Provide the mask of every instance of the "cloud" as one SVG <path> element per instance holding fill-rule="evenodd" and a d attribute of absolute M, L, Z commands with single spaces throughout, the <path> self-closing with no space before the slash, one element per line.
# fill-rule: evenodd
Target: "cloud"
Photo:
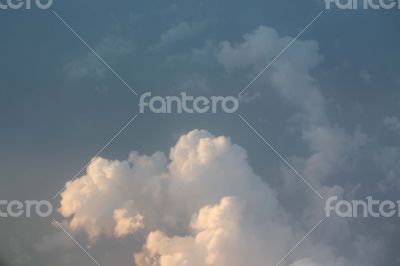
<path fill-rule="evenodd" d="M 290 265 L 291 266 L 339 266 L 344 265 L 342 261 L 334 262 L 326 261 L 319 263 L 316 262 L 310 259 L 301 259 Z"/>
<path fill-rule="evenodd" d="M 293 131 L 305 145 L 307 152 L 287 158 L 291 163 L 320 193 L 324 197 L 334 196 L 347 197 L 349 193 L 341 181 L 341 176 L 347 174 L 360 150 L 368 141 L 368 136 L 358 127 L 349 130 L 332 122 L 328 113 L 330 108 L 329 103 L 324 96 L 314 75 L 323 59 L 320 54 L 318 42 L 311 40 L 302 40 L 287 36 L 281 36 L 273 29 L 265 26 L 261 26 L 253 31 L 244 35 L 242 41 L 237 43 L 226 41 L 220 43 L 216 58 L 225 68 L 226 72 L 235 75 L 237 70 L 247 73 L 251 77 L 255 77 L 290 43 L 291 45 L 245 93 L 251 93 L 258 90 L 264 98 L 265 91 L 273 89 L 281 99 L 281 104 L 296 110 L 287 121 Z M 319 218 L 320 199 L 311 191 L 304 193 L 297 177 L 285 167 L 282 167 L 282 173 L 283 185 L 278 188 L 279 196 L 286 210 L 295 220 L 300 217 L 304 224 L 311 226 L 315 225 Z M 338 243 L 344 243 L 348 246 L 355 246 L 354 240 L 349 239 L 343 240 L 335 233 L 325 232 L 327 240 L 321 243 L 321 248 L 306 256 L 307 260 L 296 262 L 300 265 L 347 265 L 348 261 L 341 261 L 328 251 L 325 262 L 316 256 L 324 249 L 329 250 L 331 245 L 340 250 Z M 342 221 L 334 226 L 335 231 L 350 231 L 351 227 L 348 221 Z M 310 245 L 309 249 L 316 248 Z"/>
<path fill-rule="evenodd" d="M 324 107 L 325 101 L 319 90 L 316 86 L 314 79 L 310 74 L 310 70 L 315 67 L 321 62 L 322 58 L 319 53 L 318 43 L 315 41 L 310 41 L 296 40 L 291 46 L 283 55 L 270 66 L 268 72 L 259 79 L 270 82 L 276 90 L 293 104 L 305 110 L 308 119 L 312 119 L 314 121 L 323 120 L 325 112 Z M 256 75 L 283 50 L 289 43 L 293 41 L 293 37 L 281 37 L 274 29 L 264 26 L 259 26 L 256 30 L 243 36 L 243 42 L 233 44 L 228 41 L 221 42 L 219 51 L 216 55 L 219 62 L 229 71 L 239 68 L 250 67 Z"/>
<path fill-rule="evenodd" d="M 151 156 L 140 156 L 133 152 L 127 161 L 111 161 L 100 158 L 94 158 L 88 167 L 86 175 L 72 182 L 67 183 L 65 191 L 62 195 L 60 213 L 65 217 L 72 217 L 69 223 L 70 228 L 76 231 L 85 231 L 93 242 L 102 234 L 112 236 L 120 219 L 125 217 L 126 211 L 121 211 L 128 205 L 132 206 L 132 195 L 136 195 L 137 201 L 134 200 L 134 207 L 141 206 L 147 211 L 157 213 L 156 206 L 148 206 L 147 201 L 156 204 L 158 194 L 157 187 L 162 180 L 161 174 L 165 170 L 166 164 L 166 159 L 164 155 L 160 153 L 156 153 Z M 133 217 L 139 218 L 139 217 L 148 213 L 135 213 Z M 155 208 L 148 211 L 146 207 Z"/>
<path fill-rule="evenodd" d="M 114 231 L 114 235 L 117 237 L 123 237 L 132 234 L 141 229 L 143 229 L 144 225 L 143 223 L 144 217 L 140 214 L 136 212 L 132 211 L 129 207 L 127 208 L 122 208 L 114 210 L 113 218 L 116 224 L 115 227 Z M 133 205 L 133 202 L 128 202 L 128 205 Z"/>
<path fill-rule="evenodd" d="M 160 42 L 149 49 L 153 51 L 158 51 L 172 46 L 173 45 L 181 44 L 183 42 L 190 40 L 200 33 L 206 29 L 207 23 L 201 22 L 193 23 L 189 23 L 185 21 L 178 24 L 174 25 L 165 32 L 160 36 Z"/>
<path fill-rule="evenodd" d="M 400 133 L 400 120 L 396 117 L 385 117 L 383 121 L 384 125 L 390 130 L 394 132 Z"/>
<path fill-rule="evenodd" d="M 205 130 L 194 130 L 181 136 L 175 146 L 170 149 L 169 160 L 161 151 L 149 156 L 133 152 L 126 161 L 112 161 L 100 158 L 93 159 L 85 175 L 68 183 L 62 195 L 60 213 L 65 217 L 69 227 L 74 233 L 85 232 L 93 244 L 103 235 L 110 238 L 123 238 L 129 235 L 138 236 L 135 240 L 142 239 L 136 234 L 146 235 L 140 247 L 131 245 L 137 266 L 167 266 L 190 265 L 231 266 L 276 264 L 309 229 L 289 220 L 289 216 L 280 205 L 275 191 L 258 176 L 254 173 L 247 160 L 246 150 L 232 142 L 228 137 L 214 136 Z M 320 249 L 330 249 L 322 244 L 314 245 L 308 244 L 321 253 Z"/>
<path fill-rule="evenodd" d="M 373 158 L 375 163 L 379 167 L 383 174 L 384 178 L 380 180 L 378 186 L 381 191 L 386 192 L 393 188 L 397 190 L 400 188 L 400 182 L 398 178 L 400 174 L 400 167 L 399 163 L 400 159 L 400 150 L 396 147 L 383 147 L 378 151 L 373 154 Z"/>
<path fill-rule="evenodd" d="M 64 232 L 59 231 L 58 233 L 43 236 L 43 237 L 40 242 L 34 245 L 35 250 L 41 253 L 51 252 L 58 248 L 67 249 L 74 247 L 74 243 L 66 236 Z"/>
<path fill-rule="evenodd" d="M 231 70 L 235 68 L 253 66 L 254 62 L 258 62 L 270 59 L 271 56 L 279 50 L 278 44 L 277 42 L 279 38 L 278 33 L 274 29 L 260 25 L 254 32 L 243 35 L 243 42 L 238 44 L 233 44 L 228 41 L 224 41 L 220 43 L 220 50 L 216 56 L 218 60 L 226 69 Z"/>
<path fill-rule="evenodd" d="M 320 266 L 316 264 L 311 260 L 307 259 L 303 259 L 301 260 L 300 260 L 292 264 L 291 266 Z"/>
<path fill-rule="evenodd" d="M 291 37 L 279 36 L 275 29 L 264 26 L 260 26 L 254 31 L 243 36 L 243 41 L 239 43 L 232 43 L 228 41 L 221 42 L 216 56 L 219 62 L 230 72 L 236 69 L 250 69 L 254 77 L 283 50 L 289 43 L 293 42 L 291 46 L 280 56 L 261 77 L 253 89 L 264 91 L 262 86 L 275 89 L 282 98 L 286 104 L 296 107 L 299 111 L 289 120 L 299 128 L 303 141 L 308 145 L 311 155 L 306 158 L 295 157 L 299 164 L 299 168 L 303 168 L 303 173 L 316 187 L 321 187 L 328 177 L 332 176 L 336 169 L 342 166 L 344 161 L 361 146 L 367 141 L 366 135 L 359 130 L 349 133 L 342 128 L 331 123 L 327 113 L 327 102 L 321 92 L 317 82 L 311 73 L 319 65 L 323 58 L 319 52 L 319 44 L 313 40 L 295 40 Z M 294 177 L 290 176 L 289 184 Z"/>
<path fill-rule="evenodd" d="M 327 127 L 319 126 L 317 127 L 313 127 L 303 132 L 303 138 L 309 145 L 312 155 L 308 158 L 306 160 L 303 171 L 305 176 L 317 183 L 326 181 L 327 178 L 330 177 L 340 169 L 345 166 L 346 161 L 350 159 L 351 155 L 356 153 L 361 146 L 365 144 L 367 140 L 367 136 L 359 130 L 354 131 L 352 134 L 347 133 L 344 129 L 336 127 Z"/>
<path fill-rule="evenodd" d="M 72 79 L 92 78 L 94 79 L 101 78 L 105 78 L 109 70 L 107 68 L 94 54 L 90 52 L 82 58 L 69 63 L 65 66 L 65 70 L 69 78 Z M 120 57 L 134 54 L 135 50 L 135 46 L 129 41 L 119 38 L 105 38 L 98 44 L 94 48 L 97 54 L 107 61 L 111 60 L 112 61 Z"/>
<path fill-rule="evenodd" d="M 361 79 L 363 82 L 368 84 L 371 83 L 372 79 L 372 76 L 370 72 L 366 70 L 361 70 L 359 74 Z"/>
<path fill-rule="evenodd" d="M 268 226 L 263 225 L 253 220 L 254 214 L 246 213 L 246 207 L 237 199 L 230 197 L 225 197 L 216 205 L 203 207 L 193 218 L 191 224 L 192 234 L 184 237 L 168 237 L 165 233 L 158 231 L 151 232 L 148 237 L 147 242 L 142 252 L 135 255 L 135 259 L 138 266 L 158 265 L 163 266 L 187 265 L 196 266 L 210 265 L 233 266 L 251 265 L 253 266 L 271 264 L 279 260 L 279 256 L 282 256 L 282 246 L 291 233 L 289 229 L 277 224 Z M 275 243 L 262 238 L 260 234 L 267 236 L 271 239 L 275 239 Z M 277 231 L 271 231 L 274 227 Z M 262 223 L 270 222 L 267 220 Z M 264 228 L 269 231 L 263 231 Z"/>
<path fill-rule="evenodd" d="M 94 158 L 89 166 L 85 175 L 67 184 L 61 196 L 60 212 L 66 219 L 72 232 L 85 232 L 94 244 L 101 237 L 123 238 L 129 235 L 146 235 L 140 247 L 133 247 L 136 263 L 141 266 L 204 265 L 216 266 L 257 265 L 276 264 L 316 223 L 319 213 L 317 199 L 312 194 L 304 199 L 302 194 L 296 201 L 296 221 L 290 221 L 287 206 L 283 207 L 277 196 L 281 199 L 296 198 L 298 185 L 297 180 L 282 170 L 283 188 L 273 189 L 254 173 L 247 160 L 247 152 L 241 147 L 232 143 L 228 137 L 214 135 L 204 130 L 194 130 L 181 136 L 176 144 L 171 149 L 168 157 L 161 151 L 149 156 L 134 152 L 125 160 L 109 160 L 102 158 Z M 349 131 L 331 122 L 327 112 L 327 102 L 311 73 L 322 60 L 317 42 L 297 40 L 283 57 L 277 61 L 259 82 L 270 85 L 285 102 L 298 110 L 289 121 L 297 126 L 302 140 L 308 146 L 309 154 L 289 158 L 324 195 L 344 195 L 346 190 L 333 179 L 367 140 L 367 136 L 359 129 Z M 222 42 L 217 50 L 210 44 L 217 59 L 229 73 L 237 69 L 247 69 L 256 73 L 294 38 L 280 37 L 275 30 L 262 26 L 245 36 L 242 43 Z M 319 243 L 309 242 L 303 245 L 314 252 L 295 255 L 287 260 L 289 266 L 335 266 L 352 265 L 346 259 L 335 256 L 329 241 Z M 348 222 L 343 222 L 335 227 L 346 232 L 349 228 Z M 337 234 L 325 233 L 338 242 Z"/>
<path fill-rule="evenodd" d="M 165 155 L 160 152 L 147 156 L 133 152 L 126 161 L 111 161 L 100 158 L 93 159 L 84 176 L 66 184 L 65 190 L 62 194 L 60 212 L 65 217 L 71 217 L 69 224 L 72 229 L 85 231 L 93 241 L 102 234 L 111 235 L 116 224 L 114 219 L 116 210 L 123 208 L 128 204 L 139 214 L 144 217 L 144 223 L 147 228 L 157 228 L 161 225 L 175 227 L 190 221 L 192 215 L 202 207 L 206 205 L 215 203 L 225 196 L 237 196 L 247 201 L 256 202 L 260 200 L 267 202 L 264 208 L 279 216 L 277 210 L 278 204 L 273 191 L 254 174 L 247 161 L 247 155 L 244 149 L 234 144 L 226 137 L 215 137 L 206 131 L 200 130 L 194 130 L 180 138 L 178 142 L 171 150 L 169 164 Z"/>

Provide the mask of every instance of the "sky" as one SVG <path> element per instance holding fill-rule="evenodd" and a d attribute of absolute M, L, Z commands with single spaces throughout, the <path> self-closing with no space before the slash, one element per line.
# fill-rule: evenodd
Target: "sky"
<path fill-rule="evenodd" d="M 262 266 L 353 266 L 400 265 L 398 218 L 325 218 L 325 200 L 332 196 L 347 200 L 360 200 L 370 196 L 376 199 L 398 201 L 400 189 L 400 139 L 399 10 L 359 10 L 325 9 L 324 0 L 243 1 L 209 0 L 93 1 L 57 1 L 48 9 L 0 10 L 0 140 L 0 200 L 49 200 L 55 208 L 50 217 L 0 218 L 0 265 L 27 266 L 111 265 L 134 266 Z M 139 113 L 139 99 L 146 91 L 162 97 L 178 95 L 182 92 L 195 96 L 237 96 L 241 105 L 236 113 L 176 114 Z"/>

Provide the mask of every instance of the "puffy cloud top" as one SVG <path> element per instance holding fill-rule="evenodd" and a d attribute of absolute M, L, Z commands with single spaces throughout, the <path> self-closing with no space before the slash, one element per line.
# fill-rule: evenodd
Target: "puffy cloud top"
<path fill-rule="evenodd" d="M 252 261 L 251 265 L 265 265 L 266 260 L 270 263 L 277 262 L 289 245 L 292 234 L 291 229 L 287 224 L 285 212 L 280 208 L 273 190 L 254 173 L 248 163 L 246 151 L 239 146 L 231 143 L 230 139 L 222 136 L 216 137 L 204 130 L 193 130 L 180 138 L 176 145 L 171 149 L 169 164 L 164 154 L 159 152 L 149 156 L 132 153 L 126 161 L 111 161 L 100 158 L 93 159 L 85 175 L 67 184 L 62 196 L 60 213 L 68 219 L 71 230 L 86 232 L 93 243 L 103 234 L 110 237 L 125 237 L 141 229 L 149 235 L 141 253 L 134 255 L 138 265 L 158 265 L 162 266 L 177 265 L 244 265 L 245 261 Z"/>
<path fill-rule="evenodd" d="M 136 248 L 134 256 L 135 264 L 139 266 L 241 266 L 246 265 L 259 266 L 276 264 L 293 245 L 293 239 L 297 239 L 305 232 L 294 233 L 286 214 L 280 205 L 273 190 L 255 174 L 248 163 L 246 151 L 241 147 L 232 143 L 230 139 L 222 136 L 216 137 L 204 130 L 193 130 L 180 138 L 176 145 L 171 148 L 169 159 L 161 152 L 148 156 L 133 152 L 126 161 L 112 161 L 100 158 L 93 159 L 84 176 L 68 183 L 62 195 L 60 212 L 65 218 L 71 230 L 85 232 L 93 243 L 102 235 L 119 238 L 136 234 L 139 230 L 147 236 L 140 249 Z M 318 264 L 300 262 L 294 265 L 314 266 Z"/>

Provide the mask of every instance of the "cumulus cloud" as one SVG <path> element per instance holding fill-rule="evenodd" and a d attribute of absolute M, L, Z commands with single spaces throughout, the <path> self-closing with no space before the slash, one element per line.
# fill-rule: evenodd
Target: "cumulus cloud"
<path fill-rule="evenodd" d="M 293 104 L 305 111 L 303 117 L 315 122 L 326 120 L 324 107 L 325 101 L 313 78 L 309 72 L 320 63 L 322 59 L 319 53 L 319 47 L 317 41 L 310 41 L 296 40 L 291 46 L 279 59 L 273 63 L 267 73 L 260 78 L 269 83 L 279 92 L 281 96 L 288 100 Z M 244 35 L 242 43 L 233 43 L 226 41 L 220 43 L 220 48 L 216 56 L 220 63 L 228 70 L 232 70 L 237 68 L 250 67 L 254 73 L 258 73 L 262 69 L 294 39 L 291 37 L 282 37 L 273 29 L 265 26 L 261 26 L 252 32 Z"/>
<path fill-rule="evenodd" d="M 303 142 L 309 150 L 306 154 L 292 156 L 288 158 L 301 174 L 326 198 L 335 195 L 341 197 L 347 197 L 349 193 L 340 181 L 342 176 L 351 166 L 361 148 L 369 141 L 367 135 L 358 127 L 349 130 L 332 122 L 328 113 L 329 103 L 324 96 L 317 81 L 314 76 L 315 71 L 319 66 L 323 59 L 320 53 L 318 43 L 313 40 L 295 40 L 289 36 L 280 36 L 276 30 L 265 26 L 260 26 L 252 32 L 245 34 L 240 42 L 234 43 L 227 41 L 221 42 L 216 57 L 229 74 L 237 70 L 246 71 L 253 78 L 269 63 L 291 42 L 292 44 L 245 93 L 252 93 L 252 91 L 260 91 L 263 97 L 266 89 L 273 89 L 282 99 L 281 103 L 295 108 L 296 112 L 287 120 L 290 126 Z M 281 199 L 286 202 L 285 209 L 295 217 L 302 217 L 302 221 L 310 226 L 318 222 L 320 199 L 312 193 L 300 193 L 298 181 L 292 172 L 282 166 L 283 184 L 279 190 Z M 297 263 L 300 265 L 343 265 L 333 256 L 329 256 L 333 258 L 324 262 L 317 260 L 304 260 Z M 336 231 L 350 231 L 350 225 L 346 220 L 334 226 Z M 338 239 L 337 235 L 327 233 L 331 242 L 339 243 L 344 239 Z M 354 244 L 350 239 L 344 242 L 349 246 Z M 320 253 L 319 249 L 313 253 Z"/>
<path fill-rule="evenodd" d="M 83 230 L 95 237 L 100 233 L 108 233 L 115 224 L 112 219 L 115 210 L 123 207 L 129 202 L 144 219 L 149 221 L 161 219 L 169 220 L 173 219 L 162 210 L 166 210 L 180 213 L 187 209 L 187 217 L 190 219 L 194 212 L 205 205 L 218 202 L 223 196 L 239 196 L 250 201 L 265 200 L 269 203 L 264 206 L 267 210 L 275 210 L 278 204 L 274 193 L 252 170 L 247 161 L 246 151 L 241 147 L 232 143 L 228 137 L 215 137 L 206 131 L 200 130 L 194 130 L 180 138 L 176 145 L 171 149 L 169 164 L 166 156 L 160 152 L 147 156 L 133 152 L 126 161 L 111 161 L 101 158 L 93 159 L 85 175 L 78 179 L 68 183 L 62 195 L 60 211 L 63 216 L 72 218 L 70 224 L 72 228 Z M 101 205 L 103 208 L 94 208 Z M 170 220 L 171 224 L 177 223 Z"/>
<path fill-rule="evenodd" d="M 95 158 L 88 168 L 86 175 L 68 183 L 62 195 L 60 213 L 65 217 L 69 227 L 74 233 L 84 231 L 94 244 L 101 235 L 114 238 L 122 238 L 140 232 L 146 236 L 140 247 L 133 247 L 135 264 L 139 266 L 179 266 L 183 265 L 200 266 L 208 265 L 212 266 L 273 265 L 282 259 L 285 255 L 310 228 L 289 220 L 289 216 L 281 206 L 273 189 L 254 173 L 247 160 L 246 150 L 232 142 L 228 137 L 214 136 L 205 130 L 194 130 L 182 136 L 170 151 L 169 160 L 161 151 L 149 156 L 133 152 L 126 161 L 111 161 L 99 158 Z M 311 242 L 306 245 L 317 254 L 329 254 L 329 248 L 323 244 L 315 245 Z M 326 266 L 342 266 L 342 264 L 316 264 Z M 315 259 L 312 254 L 307 254 L 310 259 Z"/>
<path fill-rule="evenodd" d="M 85 175 L 67 184 L 61 196 L 60 212 L 68 222 L 69 228 L 75 232 L 85 232 L 93 243 L 103 236 L 121 238 L 140 232 L 147 236 L 134 257 L 137 265 L 142 266 L 206 265 L 215 266 L 263 265 L 276 264 L 311 227 L 315 225 L 318 214 L 314 209 L 317 198 L 298 201 L 307 216 L 312 216 L 306 223 L 289 221 L 289 215 L 277 199 L 277 192 L 293 196 L 293 192 L 288 185 L 293 176 L 283 175 L 285 189 L 274 190 L 254 173 L 247 160 L 246 151 L 223 136 L 216 137 L 204 130 L 194 130 L 182 136 L 167 156 L 160 151 L 148 156 L 133 152 L 127 160 L 109 160 L 102 158 L 94 158 L 89 166 Z M 301 133 L 302 139 L 308 146 L 311 155 L 291 158 L 302 171 L 324 195 L 344 194 L 344 189 L 331 180 L 327 186 L 327 179 L 336 173 L 337 169 L 345 166 L 347 159 L 365 143 L 368 138 L 359 130 L 349 132 L 331 122 L 326 112 L 327 103 L 311 73 L 322 59 L 316 41 L 295 41 L 289 52 L 277 61 L 262 81 L 272 86 L 286 102 L 296 107 L 299 111 L 294 117 Z M 245 35 L 242 43 L 222 42 L 216 55 L 218 61 L 229 71 L 239 68 L 247 68 L 256 73 L 288 43 L 294 38 L 280 37 L 275 30 L 262 26 L 253 32 Z M 314 252 L 298 258 L 294 257 L 288 260 L 292 266 L 336 266 L 351 265 L 346 260 L 336 258 L 326 243 L 316 245 L 311 242 L 305 246 Z M 348 229 L 347 224 L 343 223 L 335 229 Z M 324 254 L 327 259 L 324 263 L 319 255 Z"/>
<path fill-rule="evenodd" d="M 136 261 L 138 266 L 158 265 L 163 266 L 186 265 L 196 266 L 211 265 L 228 265 L 232 266 L 251 265 L 262 265 L 271 264 L 279 260 L 282 252 L 282 245 L 290 235 L 290 230 L 282 226 L 274 225 L 267 226 L 261 224 L 270 222 L 268 220 L 258 223 L 253 219 L 254 214 L 246 213 L 246 209 L 240 201 L 234 198 L 229 197 L 225 197 L 216 205 L 203 207 L 193 218 L 191 225 L 192 234 L 184 237 L 168 237 L 164 232 L 156 231 L 150 233 L 143 251 L 135 256 Z M 275 243 L 262 238 L 260 234 L 275 240 Z M 269 231 L 263 231 L 264 228 Z M 274 229 L 279 231 L 272 231 Z"/>
<path fill-rule="evenodd" d="M 263 265 L 277 263 L 304 233 L 307 228 L 294 227 L 276 197 L 276 192 L 256 175 L 248 164 L 246 151 L 226 137 L 217 137 L 204 130 L 194 130 L 180 137 L 175 146 L 171 148 L 169 159 L 162 153 L 158 152 L 150 156 L 143 155 L 133 152 L 126 161 L 111 161 L 97 157 L 92 161 L 85 175 L 67 184 L 65 190 L 62 194 L 60 213 L 65 217 L 69 227 L 74 233 L 84 231 L 94 244 L 102 234 L 109 237 L 122 238 L 140 231 L 147 235 L 142 249 L 134 254 L 136 265 L 145 266 L 201 265 L 220 266 Z"/>
<path fill-rule="evenodd" d="M 120 218 L 126 218 L 127 211 L 123 211 L 126 205 L 132 205 L 132 199 L 136 199 L 133 207 L 137 208 L 142 206 L 145 211 L 153 212 L 157 213 L 157 199 L 158 195 L 157 186 L 162 180 L 161 174 L 165 170 L 166 164 L 165 154 L 157 153 L 151 156 L 140 156 L 133 152 L 126 161 L 111 161 L 100 158 L 94 158 L 88 168 L 86 175 L 72 182 L 67 183 L 65 191 L 62 195 L 60 213 L 65 217 L 71 217 L 69 224 L 70 228 L 76 231 L 85 231 L 93 242 L 102 234 L 112 236 L 118 223 Z M 134 217 L 138 218 L 146 214 L 139 211 L 134 213 Z M 153 205 L 148 206 L 146 202 L 153 202 Z M 147 210 L 147 206 L 154 210 Z"/>
<path fill-rule="evenodd" d="M 115 227 L 114 231 L 114 235 L 117 237 L 123 237 L 132 234 L 141 229 L 143 229 L 144 225 L 143 223 L 144 217 L 140 214 L 136 212 L 132 212 L 129 208 L 122 208 L 114 210 L 113 218 L 116 224 Z M 133 202 L 129 202 L 129 205 L 133 205 Z"/>
<path fill-rule="evenodd" d="M 275 61 L 264 75 L 260 77 L 260 83 L 276 90 L 283 99 L 299 110 L 290 121 L 298 126 L 303 140 L 308 144 L 311 154 L 308 158 L 297 158 L 303 170 L 304 175 L 308 177 L 316 186 L 320 187 L 328 177 L 332 175 L 337 168 L 341 166 L 343 161 L 367 141 L 367 137 L 359 130 L 349 133 L 342 128 L 331 123 L 328 117 L 326 109 L 326 101 L 320 90 L 317 82 L 311 73 L 323 59 L 319 52 L 319 47 L 317 41 L 297 40 Z M 290 37 L 280 36 L 274 29 L 264 26 L 260 26 L 254 31 L 243 36 L 243 41 L 239 43 L 233 43 L 226 41 L 220 43 L 220 48 L 216 55 L 219 62 L 229 71 L 240 68 L 250 68 L 255 76 L 262 69 L 294 39 Z M 263 90 L 259 86 L 257 90 Z"/>

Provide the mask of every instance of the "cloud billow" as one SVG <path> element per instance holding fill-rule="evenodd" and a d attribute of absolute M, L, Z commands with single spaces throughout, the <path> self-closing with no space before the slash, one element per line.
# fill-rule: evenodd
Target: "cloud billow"
<path fill-rule="evenodd" d="M 280 205 L 276 197 L 276 192 L 258 176 L 254 173 L 247 160 L 246 150 L 222 136 L 216 137 L 203 130 L 194 130 L 182 136 L 170 152 L 169 162 L 164 154 L 160 152 L 147 156 L 133 152 L 126 161 L 112 161 L 100 158 L 93 159 L 84 176 L 68 183 L 62 195 L 60 213 L 67 219 L 70 229 L 75 232 L 84 231 L 94 244 L 102 234 L 108 237 L 122 238 L 140 231 L 148 235 L 141 251 L 134 254 L 136 265 L 142 266 L 157 265 L 163 266 L 186 265 L 198 266 L 205 265 L 220 266 L 263 265 L 277 263 L 293 245 L 293 240 L 299 238 L 303 232 L 295 232 L 284 210 Z"/>

